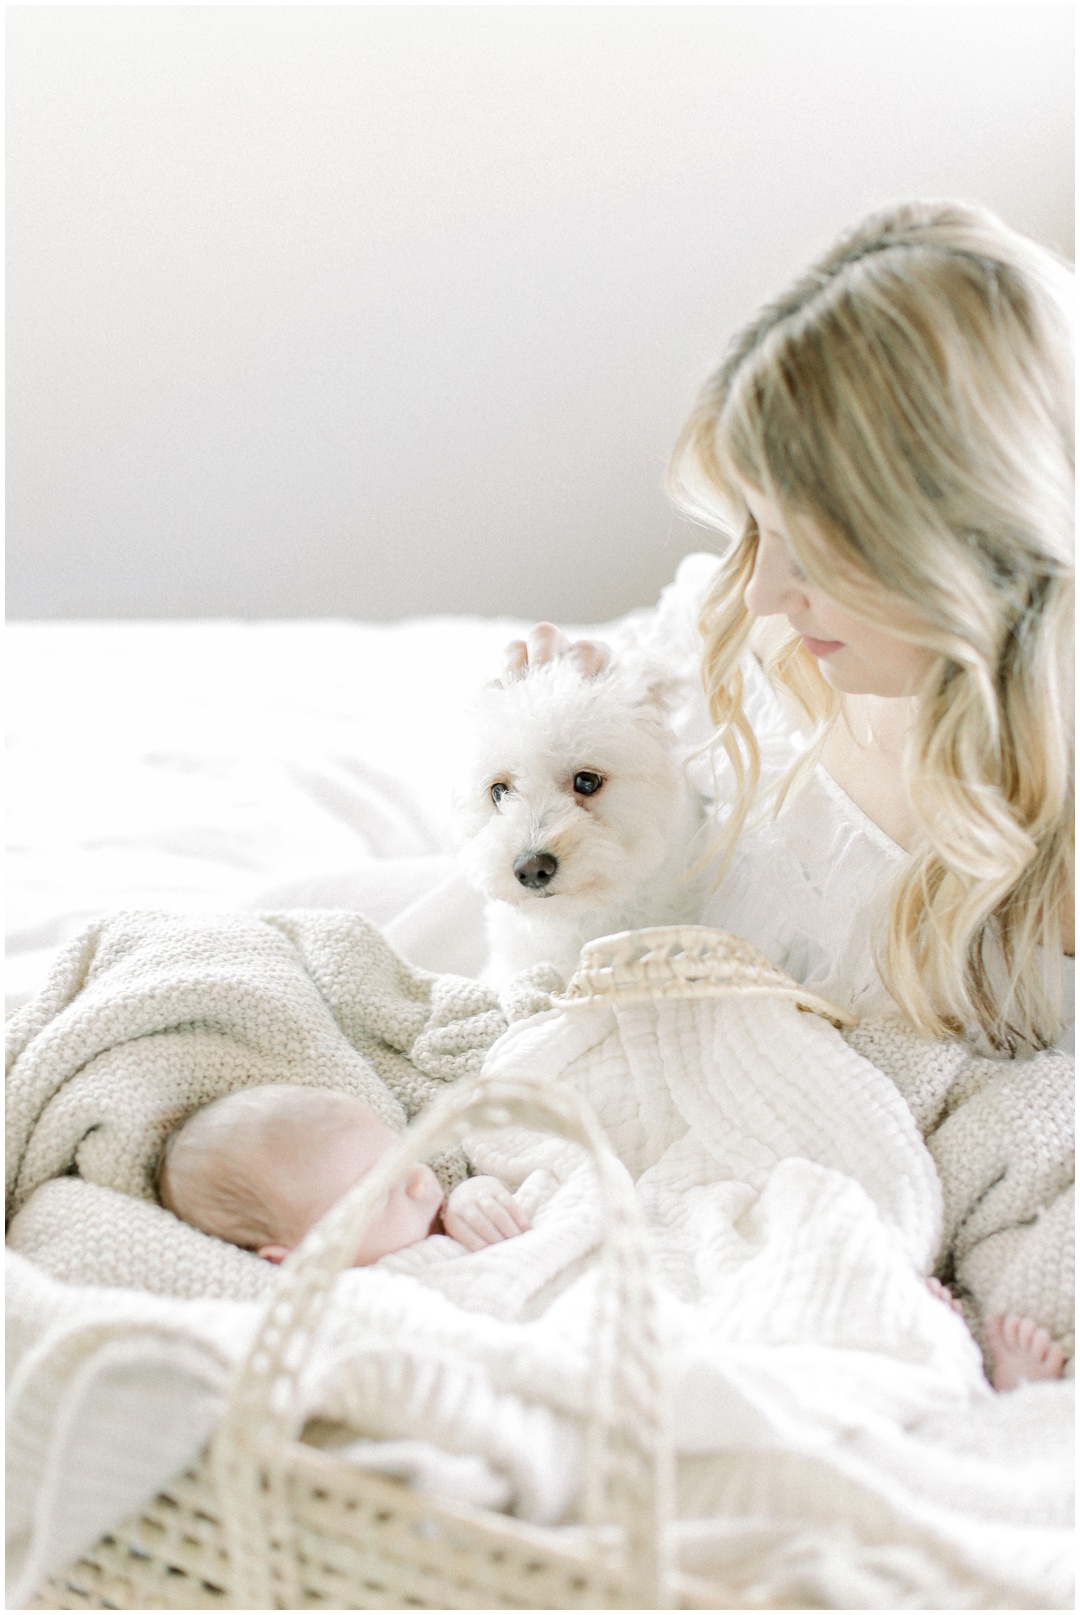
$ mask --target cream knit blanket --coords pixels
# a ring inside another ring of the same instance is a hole
[[[980,1099],[992,1112],[1003,1068],[979,1072],[964,1055],[920,1062],[918,1041],[893,1026],[843,1036],[784,994],[546,1003],[535,982],[502,1008],[478,985],[410,971],[353,915],[304,914],[232,921],[129,916],[106,922],[66,956],[46,991],[14,1024],[9,1160],[13,1229],[38,1227],[41,1265],[57,1273],[57,1243],[77,1244],[91,1221],[107,1231],[81,1247],[84,1283],[117,1283],[125,1274],[94,1267],[126,1211],[126,1249],[145,1261],[170,1219],[149,1198],[160,1139],[187,1108],[242,1082],[319,1078],[404,1112],[471,1070],[516,1010],[542,1011],[511,1026],[489,1052],[486,1069],[510,1077],[569,1084],[591,1101],[636,1188],[652,1241],[670,1363],[672,1432],[680,1457],[680,1559],[703,1575],[723,1569],[734,1519],[765,1532],[749,1581],[786,1600],[780,1566],[810,1526],[817,1544],[799,1573],[817,1601],[849,1607],[1058,1607],[1068,1603],[1068,1383],[992,1397],[961,1321],[929,1296],[921,1276],[939,1259],[943,1217],[956,1234],[957,1268],[998,1239],[1032,1234],[1007,1194],[1002,1221],[979,1216],[1009,1170],[958,1132],[955,1148],[966,1186],[945,1198],[915,1115],[948,1162],[948,1122]],[[474,1453],[507,1478],[518,1512],[542,1521],[566,1516],[579,1481],[579,1421],[592,1393],[588,1352],[599,1214],[590,1171],[575,1145],[517,1130],[466,1140],[470,1161],[520,1187],[534,1230],[469,1258],[441,1237],[338,1280],[320,1357],[307,1377],[308,1410],[376,1439],[419,1438],[451,1452]],[[47,1567],[49,1492],[93,1450],[111,1474],[124,1436],[142,1456],[163,1415],[154,1390],[167,1376],[174,1427],[199,1445],[229,1364],[242,1356],[257,1310],[238,1266],[258,1260],[181,1229],[234,1264],[203,1266],[220,1303],[59,1286],[25,1263],[16,1266],[12,1458],[24,1588]],[[180,1292],[199,1281],[195,1258],[172,1269]],[[125,1282],[167,1290],[169,1252],[155,1286],[129,1266]],[[128,1421],[110,1436],[101,1412],[115,1405]],[[1030,1162],[1016,1179],[1029,1194],[1039,1174]]]
[[[1049,1050],[1026,1060],[1004,1061],[973,1056],[959,1044],[928,1041],[897,1020],[879,1020],[845,1031],[846,1041],[892,1079],[906,1099],[938,1169],[943,1191],[943,1229],[935,1270],[963,1303],[970,1327],[981,1341],[981,1321],[990,1314],[1012,1312],[1038,1320],[1064,1346],[1071,1375],[1075,1336],[1075,1086],[1073,1057]]]
[[[234,1089],[267,1082],[334,1087],[365,1099],[389,1125],[399,1129],[449,1083],[479,1070],[484,1053],[506,1028],[508,1018],[548,1001],[535,987],[544,971],[519,977],[501,1002],[475,981],[416,970],[393,952],[375,927],[355,913],[294,911],[286,915],[185,917],[150,913],[119,914],[93,925],[61,954],[42,993],[14,1015],[8,1025],[7,1138],[7,1216],[28,1210],[12,1234],[15,1244],[68,1282],[122,1283],[173,1295],[253,1296],[267,1289],[267,1264],[184,1226],[155,1203],[154,1175],[165,1137],[189,1112]],[[469,1170],[459,1150],[432,1162],[448,1190]]]

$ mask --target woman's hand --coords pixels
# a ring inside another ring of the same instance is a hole
[[[443,1225],[446,1233],[473,1252],[529,1230],[530,1224],[505,1185],[495,1177],[482,1175],[468,1178],[452,1191],[443,1213]]]
[[[573,642],[553,624],[544,622],[535,626],[529,633],[526,640],[515,640],[506,646],[503,655],[503,682],[511,682],[528,674],[530,668],[568,656],[573,660],[584,678],[594,679],[607,665],[611,657],[611,649],[606,643],[599,641],[581,640]]]

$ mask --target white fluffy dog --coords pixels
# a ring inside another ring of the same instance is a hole
[[[668,724],[664,686],[641,672],[610,665],[591,678],[567,655],[489,687],[479,696],[475,742],[465,781],[457,792],[454,829],[465,877],[487,898],[490,962],[483,979],[497,986],[519,969],[548,960],[568,979],[585,940],[629,929],[698,919],[700,885],[689,876],[692,843],[703,819],[700,802],[688,779],[679,746]]]

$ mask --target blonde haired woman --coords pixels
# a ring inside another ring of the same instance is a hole
[[[723,873],[704,920],[748,937],[798,979],[862,1015],[899,1010],[921,1031],[1010,1058],[1059,1044],[1069,1020],[1063,953],[1072,954],[1072,832],[1073,468],[1071,274],[1050,254],[982,210],[948,203],[902,205],[864,220],[742,331],[702,393],[673,457],[672,487],[679,504],[732,540],[702,608],[703,678],[716,737]],[[1061,1371],[1061,1352],[1026,1319],[999,1323],[1028,1377]],[[567,643],[546,625],[510,650],[511,666],[565,652]],[[595,670],[606,652],[585,643],[575,653]]]
[[[741,660],[757,618],[787,619],[756,642],[774,684],[818,726],[814,756],[871,820],[910,855],[899,870],[878,955],[883,979],[914,1023],[932,1034],[972,1037],[1006,1053],[1055,1043],[1062,1030],[1061,950],[1072,886],[1072,385],[1069,275],[1050,255],[976,210],[945,205],[900,208],[865,221],[744,332],[701,398],[676,453],[675,476],[685,502],[707,519],[735,524],[737,537],[704,608],[705,677],[712,713],[740,781],[727,839],[737,836],[757,782],[759,754],[742,702]]]

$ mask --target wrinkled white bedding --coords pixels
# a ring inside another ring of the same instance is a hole
[[[457,877],[446,825],[462,732],[475,690],[500,672],[502,647],[530,625],[512,620],[453,617],[377,625],[339,621],[257,622],[215,621],[12,623],[7,630],[8,752],[8,1008],[24,1002],[43,981],[57,948],[101,912],[138,907],[180,912],[308,906],[356,908],[382,926],[401,915],[397,947],[421,966],[474,975],[484,963],[480,902]],[[684,560],[665,618],[664,643],[694,667],[693,615],[716,558],[704,554]],[[646,611],[581,630],[619,643],[655,619],[656,611]],[[433,905],[427,899],[442,882],[449,885]]]
[[[127,623],[13,624],[8,628],[9,1005],[24,1001],[41,982],[56,948],[101,911],[144,906],[184,912],[282,906],[291,897],[320,906],[362,907],[382,923],[454,871],[447,854],[445,821],[456,741],[471,692],[499,667],[499,651],[516,624],[449,620],[380,627],[338,623]]]
[[[848,1608],[859,1563],[866,1607],[895,1608],[896,1581],[866,1574],[865,1558],[888,1544],[903,1544],[914,1607],[1058,1607],[1069,1602],[1066,1414],[1072,1386],[1031,1387],[1020,1422],[1015,1401],[992,1396],[967,1329],[923,1284],[940,1230],[940,1190],[932,1161],[900,1092],[827,1025],[781,999],[737,998],[560,1007],[512,1026],[488,1058],[489,1075],[567,1083],[590,1100],[631,1177],[651,1235],[670,1385],[670,1430],[681,1459],[682,1510],[698,1573],[721,1571],[726,1529],[749,1512],[796,1535],[809,1522],[852,1534],[846,1561],[833,1567]],[[319,1350],[304,1378],[305,1411],[395,1443],[414,1441],[481,1460],[521,1516],[553,1524],[569,1515],[581,1474],[580,1421],[594,1391],[589,1348],[601,1214],[593,1172],[578,1145],[516,1128],[466,1140],[474,1164],[520,1186],[535,1226],[529,1234],[470,1256],[441,1236],[339,1279]],[[30,1583],[60,1532],[61,1501],[82,1518],[94,1512],[71,1455],[90,1452],[110,1403],[143,1410],[139,1481],[193,1457],[220,1405],[222,1370],[245,1348],[257,1306],[85,1290],[75,1305],[16,1262],[25,1334],[13,1388],[11,1461],[21,1498],[38,1497],[36,1519],[21,1511],[12,1563]],[[165,1377],[191,1416],[147,1437]],[[765,1552],[758,1569],[766,1578],[777,1570]]]

